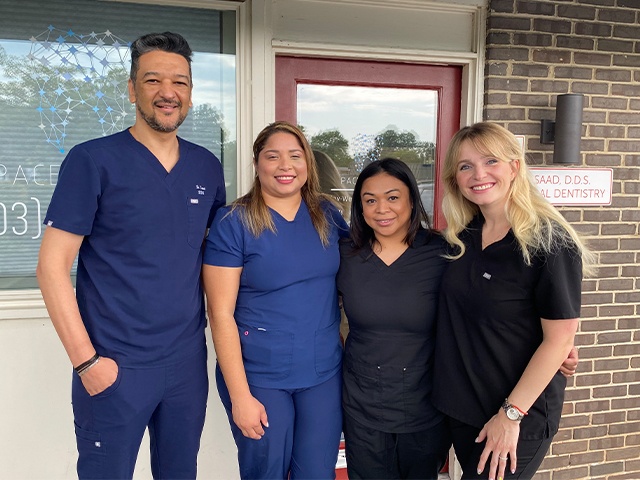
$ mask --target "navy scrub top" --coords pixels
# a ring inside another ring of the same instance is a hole
[[[167,172],[154,155],[126,130],[119,133],[79,144],[70,151],[62,164],[57,185],[44,220],[46,224],[84,237],[78,259],[76,296],[83,321],[98,354],[115,359],[120,366],[161,366],[181,361],[205,346],[204,330],[205,326],[204,303],[200,279],[203,240],[216,210],[226,202],[222,167],[218,159],[208,150],[179,138],[179,160],[171,171]]]
[[[348,227],[337,209],[328,203],[323,206],[331,227],[329,244],[325,249],[312,223],[306,204],[303,200],[293,221],[288,221],[270,208],[277,232],[265,230],[257,239],[246,229],[240,218],[240,209],[223,208],[218,211],[206,243],[204,263],[217,266],[243,268],[234,316],[238,327],[245,370],[249,384],[257,387],[286,389],[311,387],[326,381],[338,372],[341,366],[342,348],[339,333],[340,314],[335,280],[339,265],[338,239],[347,233]]]

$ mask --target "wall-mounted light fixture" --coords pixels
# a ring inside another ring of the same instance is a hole
[[[554,144],[554,148],[553,163],[572,164],[581,163],[580,146],[582,134],[583,94],[564,94],[557,97],[556,114],[556,118],[555,122],[550,120],[541,120],[541,127],[540,142],[544,144]]]

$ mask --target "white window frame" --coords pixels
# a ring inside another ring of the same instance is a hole
[[[238,151],[237,164],[238,192],[243,192],[246,187],[245,182],[242,159],[247,158],[247,144],[251,152],[251,139],[245,137],[251,133],[247,127],[250,117],[251,109],[250,105],[251,95],[250,82],[247,78],[250,65],[247,61],[247,52],[250,52],[250,35],[246,34],[250,29],[249,2],[214,0],[105,0],[115,2],[188,7],[230,11],[236,11],[236,55],[239,61],[236,66],[236,79],[237,101],[236,109],[238,138],[237,139]],[[35,288],[28,289],[14,289],[0,290],[0,321],[48,319],[48,315],[39,289]]]

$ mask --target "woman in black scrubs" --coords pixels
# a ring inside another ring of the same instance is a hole
[[[344,426],[348,474],[350,479],[436,479],[451,443],[442,416],[429,400],[432,388],[436,309],[441,280],[447,261],[443,258],[446,248],[444,239],[429,227],[427,215],[421,201],[416,180],[406,164],[397,159],[383,159],[367,166],[360,175],[354,188],[351,212],[351,240],[341,243],[341,263],[337,280],[350,330],[346,341],[343,368],[343,392]]]
[[[445,191],[443,209],[447,222],[445,237],[454,248],[452,259],[444,276],[440,296],[435,360],[434,405],[448,416],[455,451],[463,470],[463,478],[531,478],[541,463],[558,428],[563,404],[566,380],[558,370],[571,349],[579,319],[582,275],[590,272],[592,256],[578,235],[562,216],[539,192],[528,170],[520,144],[508,130],[493,123],[479,123],[457,132],[449,145],[443,172]]]

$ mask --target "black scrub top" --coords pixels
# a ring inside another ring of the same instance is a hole
[[[484,219],[478,215],[459,236],[466,245],[465,255],[450,263],[444,276],[440,295],[436,346],[434,405],[444,413],[464,423],[480,428],[499,411],[502,403],[516,385],[543,337],[541,319],[565,319],[578,318],[580,313],[582,266],[581,260],[575,248],[558,247],[553,252],[534,256],[530,266],[526,266],[516,240],[511,231],[501,240],[482,250],[481,232]],[[557,432],[564,399],[566,380],[562,374],[557,373],[521,422],[520,437],[526,439],[544,438]]]
[[[430,400],[433,372],[432,368],[435,334],[436,306],[442,275],[447,262],[442,256],[445,252],[445,242],[440,235],[421,230],[412,245],[392,264],[388,266],[368,248],[355,253],[350,242],[341,243],[341,263],[337,281],[350,330],[346,341],[343,368],[343,405],[345,413],[360,423],[376,430],[391,433],[410,433],[426,430],[444,418],[433,406]]]

